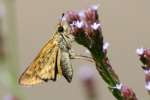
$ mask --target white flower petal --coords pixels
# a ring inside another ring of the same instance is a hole
[[[107,50],[109,46],[109,43],[107,41],[105,44],[104,42],[103,49],[103,50]]]
[[[84,11],[81,11],[77,14],[82,18],[86,17],[85,16],[85,15]]]
[[[94,5],[91,7],[93,10],[97,10],[99,7],[99,5]]]
[[[121,90],[123,85],[121,82],[120,84],[116,84],[116,86],[114,87],[112,87],[112,89],[116,89]]]
[[[138,48],[137,50],[136,48],[136,52],[138,55],[142,55],[144,52],[144,48]]]
[[[77,21],[73,24],[77,27],[80,28],[82,28],[84,24],[83,21]]]
[[[98,23],[94,23],[90,26],[95,30],[97,30],[100,26],[102,24]]]
[[[145,75],[146,74],[149,74],[150,72],[150,70],[144,70]]]
[[[1,3],[0,6],[0,17],[5,16],[6,12],[5,10],[6,10],[5,6],[3,6],[5,5],[0,2]]]
[[[145,89],[148,91],[150,91],[150,82],[149,82],[145,85]]]
[[[118,90],[122,90],[121,89],[123,85],[121,82],[120,84],[116,84],[116,87]]]

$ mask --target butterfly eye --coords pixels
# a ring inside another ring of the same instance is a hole
[[[64,28],[61,26],[58,27],[58,32],[64,32]]]

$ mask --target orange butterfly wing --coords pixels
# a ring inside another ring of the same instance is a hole
[[[41,83],[44,81],[51,80],[55,81],[57,77],[63,76],[62,75],[62,71],[60,65],[60,56],[61,58],[60,53],[61,53],[60,50],[58,43],[59,39],[60,41],[59,35],[55,35],[52,39],[48,41],[48,42],[42,49],[39,53],[38,55],[25,71],[24,71],[19,80],[19,84],[24,85],[33,85]]]

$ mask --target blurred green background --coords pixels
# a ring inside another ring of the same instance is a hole
[[[7,99],[11,96],[19,97],[25,100],[87,100],[86,94],[79,73],[82,66],[90,67],[94,74],[95,83],[97,91],[98,96],[98,100],[115,100],[111,93],[110,94],[108,90],[106,85],[98,74],[95,68],[94,64],[85,61],[77,60],[73,60],[72,63],[74,70],[74,75],[73,80],[71,84],[67,83],[65,79],[63,78],[55,82],[50,81],[47,83],[31,87],[25,87],[19,86],[17,82],[20,75],[31,62],[35,57],[44,44],[48,41],[53,32],[55,32],[56,25],[62,13],[68,10],[83,10],[93,5],[100,5],[99,9],[98,9],[103,31],[104,40],[110,43],[109,54],[110,60],[116,72],[119,76],[121,81],[126,84],[134,90],[139,100],[147,100],[150,98],[144,88],[144,75],[143,71],[140,67],[141,64],[135,52],[136,48],[143,47],[150,48],[150,22],[149,18],[150,18],[149,6],[150,2],[149,0],[114,0],[110,1],[106,0],[45,0],[0,0],[0,65],[0,100],[17,100],[15,99]],[[73,45],[75,52],[84,53],[86,49],[74,43]]]

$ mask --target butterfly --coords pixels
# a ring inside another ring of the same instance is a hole
[[[69,34],[68,26],[65,24],[60,22],[57,27],[57,31],[53,34],[52,38],[47,42],[38,54],[37,56],[27,68],[22,74],[19,79],[19,84],[22,85],[34,85],[49,81],[50,80],[55,81],[59,78],[63,76],[64,76],[66,80],[70,83],[72,81],[73,73],[73,69],[71,64],[70,59],[83,59],[88,61],[93,62],[93,59],[90,57],[85,56],[81,55],[74,55],[76,54],[72,52],[72,48],[71,44],[74,39],[73,35]]]
[[[38,84],[44,82],[48,82],[46,81],[51,80],[55,81],[62,76],[63,76],[68,80],[66,81],[71,82],[73,74],[73,71],[72,66],[70,62],[70,55],[69,53],[71,49],[71,45],[70,42],[71,42],[68,36],[67,37],[67,33],[63,26],[59,25],[56,32],[55,32],[50,40],[46,43],[37,56],[33,61],[23,73],[19,79],[19,84],[22,85],[33,85]]]

